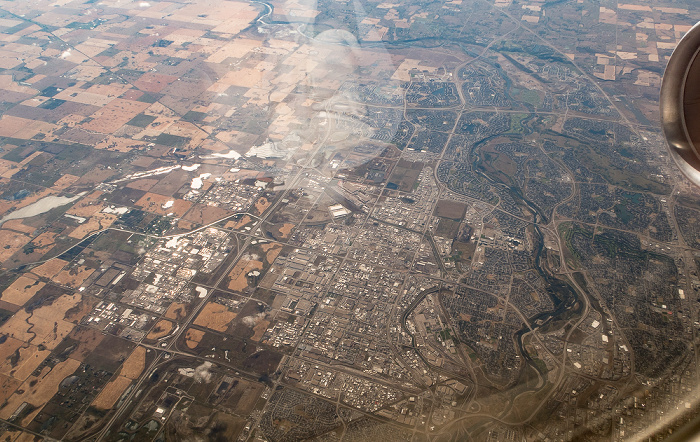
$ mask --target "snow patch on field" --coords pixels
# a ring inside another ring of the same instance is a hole
[[[182,170],[189,171],[194,171],[198,169],[201,165],[202,164],[193,164],[195,165],[187,166],[182,166]]]
[[[203,181],[211,176],[211,173],[202,173],[204,174],[200,174],[200,176],[192,179],[191,188],[194,189],[198,189],[202,188],[203,184]]]

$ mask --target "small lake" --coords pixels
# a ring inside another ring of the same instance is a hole
[[[8,214],[1,219],[0,220],[0,226],[5,222],[14,219],[28,218],[45,213],[53,209],[75,201],[87,193],[83,192],[72,197],[48,196],[41,199],[29,205],[14,211]]]

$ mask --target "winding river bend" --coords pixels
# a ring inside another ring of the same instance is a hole
[[[489,175],[481,163],[483,159],[474,153],[473,170],[494,185],[506,189],[512,198],[528,210],[533,217],[534,237],[535,241],[534,268],[545,282],[545,289],[554,306],[552,310],[542,312],[530,318],[531,327],[524,325],[515,335],[516,342],[525,361],[542,375],[545,375],[537,365],[524,347],[523,338],[525,334],[549,326],[556,321],[578,314],[582,308],[582,304],[579,300],[579,294],[569,282],[555,276],[548,271],[543,264],[543,257],[546,258],[546,250],[544,246],[544,235],[541,229],[541,223],[548,223],[547,218],[539,207],[524,196],[522,189],[516,186],[511,186]]]
[[[552,310],[542,312],[528,319],[532,327],[525,325],[515,334],[516,342],[525,361],[542,375],[545,375],[524,348],[523,341],[524,335],[534,330],[549,326],[554,322],[571,316],[580,312],[582,304],[579,300],[579,295],[574,288],[568,281],[556,277],[545,268],[543,256],[546,260],[546,250],[544,246],[544,237],[540,225],[548,223],[547,217],[539,207],[525,197],[523,191],[519,187],[510,185],[486,173],[479,155],[475,153],[475,148],[480,145],[500,135],[495,135],[482,140],[473,147],[471,154],[474,155],[473,170],[492,184],[507,190],[513,199],[533,215],[534,236],[535,242],[534,267],[545,282],[546,291],[554,307]],[[305,22],[278,21],[272,19],[274,6],[264,1],[256,0],[248,0],[252,3],[263,6],[264,10],[259,13],[256,23],[261,26],[276,24],[299,24],[298,31],[303,34]],[[415,43],[425,40],[434,40],[428,37],[398,42],[382,42],[386,44]],[[522,124],[526,134],[532,132],[527,124]],[[404,314],[403,323],[412,309],[408,309]],[[513,87],[506,76],[508,90]],[[525,123],[533,117],[524,120]]]

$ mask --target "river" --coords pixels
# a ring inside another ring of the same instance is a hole
[[[581,308],[578,294],[571,284],[567,281],[556,277],[547,271],[542,264],[542,258],[546,256],[546,250],[544,246],[544,237],[539,224],[548,222],[544,212],[535,204],[524,196],[522,190],[518,187],[508,185],[492,177],[483,171],[481,164],[481,158],[476,154],[473,163],[474,170],[494,185],[506,188],[513,199],[522,203],[533,216],[535,244],[534,268],[545,281],[545,289],[554,306],[554,310],[542,312],[528,319],[532,328],[525,325],[514,335],[524,360],[543,376],[547,374],[542,372],[525,349],[523,343],[523,336],[532,330],[536,330],[549,325],[553,322],[579,312]]]

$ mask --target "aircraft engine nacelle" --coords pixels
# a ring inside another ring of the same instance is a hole
[[[665,71],[662,83],[660,97],[661,122],[668,144],[669,152],[680,169],[694,184],[700,186],[700,34],[700,21],[683,37],[672,54]]]

